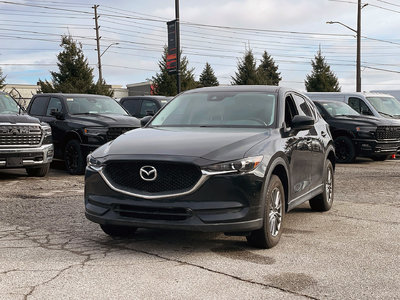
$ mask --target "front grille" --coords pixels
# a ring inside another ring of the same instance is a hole
[[[104,171],[104,174],[113,186],[123,190],[135,193],[145,192],[146,193],[175,193],[189,190],[191,188],[197,183],[201,176],[201,172],[199,168],[193,164],[169,162],[151,161],[113,161],[106,164]],[[157,172],[157,178],[153,181],[146,181],[141,178],[140,173],[140,169],[144,166],[151,166],[155,168]]]
[[[376,133],[377,140],[396,140],[400,139],[400,127],[398,126],[378,126]]]
[[[106,137],[107,141],[110,141],[115,139],[122,134],[133,129],[135,129],[135,127],[110,127],[107,132]]]
[[[42,133],[39,125],[0,125],[0,146],[35,146],[40,144],[42,136]]]
[[[119,215],[123,217],[140,219],[161,220],[165,220],[178,221],[185,220],[193,215],[190,210],[183,208],[171,208],[149,207],[138,206],[124,205],[117,205],[114,209],[115,212],[119,213]]]

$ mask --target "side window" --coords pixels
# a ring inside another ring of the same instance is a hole
[[[48,97],[44,96],[40,96],[35,98],[34,98],[32,103],[30,109],[29,113],[32,115],[39,116],[45,116],[46,112],[47,105],[48,101]]]
[[[143,100],[140,113],[141,117],[147,116],[148,112],[152,112],[153,114],[158,111],[158,108],[155,102],[150,100]]]
[[[56,98],[51,98],[49,102],[46,114],[46,116],[51,116],[51,111],[54,110],[58,112],[61,112],[62,110],[62,104],[60,99]]]
[[[309,106],[306,102],[305,99],[296,94],[292,94],[294,99],[300,115],[312,117],[314,118],[314,115],[313,115]]]
[[[361,99],[353,97],[350,97],[348,101],[349,106],[350,106],[355,110],[361,114],[366,115],[373,115],[372,111],[369,108]]]
[[[127,109],[129,113],[134,116],[139,116],[140,106],[142,101],[140,100],[136,100],[130,99],[132,100],[127,100],[123,101],[123,107],[125,107],[126,111]]]
[[[348,101],[349,106],[351,107],[358,112],[361,113],[360,104],[360,100],[361,99],[357,98],[350,97]]]
[[[287,127],[291,127],[292,125],[292,120],[295,115],[298,115],[297,109],[293,99],[289,94],[285,99],[285,123]]]

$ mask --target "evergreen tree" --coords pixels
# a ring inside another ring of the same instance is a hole
[[[246,50],[243,58],[238,62],[237,66],[238,70],[232,78],[231,85],[257,85],[262,84],[258,73],[256,67],[256,62],[253,54],[251,50]]]
[[[59,72],[50,71],[52,78],[51,82],[39,80],[42,93],[50,93],[54,92],[69,93],[100,94],[109,96],[113,96],[113,91],[108,88],[104,80],[101,82],[94,83],[93,68],[90,67],[87,59],[84,55],[82,49],[82,44],[75,42],[71,36],[62,36],[62,38],[60,46],[64,48],[57,56]]]
[[[314,60],[311,61],[313,70],[311,74],[306,76],[305,85],[307,92],[340,92],[341,90],[339,84],[338,79],[334,73],[330,70],[330,66],[325,62],[325,57],[322,56],[321,50],[320,48]]]
[[[6,76],[3,76],[3,73],[1,67],[0,70],[0,90],[4,88],[5,84],[5,82]]]
[[[273,59],[270,55],[268,55],[267,51],[264,51],[261,62],[257,69],[262,84],[270,85],[274,85],[278,86],[280,81],[283,79],[280,76],[281,72],[278,72],[278,67],[275,63]]]
[[[202,87],[217,86],[220,84],[219,83],[216,76],[215,77],[214,71],[208,62],[206,62],[206,64],[199,78],[199,85]]]
[[[161,60],[160,59],[159,64],[160,72],[153,76],[152,78],[154,90],[154,95],[175,96],[177,93],[176,74],[168,74],[167,67],[167,56],[168,50],[166,46],[164,49]],[[196,82],[194,78],[194,68],[188,69],[188,60],[186,56],[181,55],[180,68],[181,91],[189,90],[197,87]]]

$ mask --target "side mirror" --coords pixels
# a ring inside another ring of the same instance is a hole
[[[292,122],[292,130],[300,131],[304,130],[308,130],[312,128],[314,124],[314,120],[313,118],[308,116],[303,116],[297,115],[293,117]]]
[[[361,114],[364,115],[373,115],[368,108],[364,107],[362,107],[361,110]]]
[[[65,119],[64,113],[62,112],[57,111],[59,110],[53,109],[52,109],[50,113],[50,115],[54,116],[57,119],[61,120]]]
[[[152,116],[147,116],[143,117],[141,120],[140,118],[141,127],[143,127],[149,123],[149,122],[152,118]]]
[[[154,110],[147,110],[146,112],[146,116],[153,116],[155,114]]]

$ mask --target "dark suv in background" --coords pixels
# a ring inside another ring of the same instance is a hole
[[[344,102],[334,101],[322,101],[314,101],[320,113],[330,126],[330,129],[335,142],[336,154],[338,162],[346,163],[353,162],[357,156],[369,157],[375,160],[385,160],[389,155],[396,154],[400,148],[400,121],[370,116],[361,115]]]
[[[47,123],[51,126],[55,151],[55,158],[64,159],[67,170],[72,174],[83,174],[85,169],[86,157],[89,153],[105,143],[132,129],[140,127],[140,123],[138,119],[129,115],[115,100],[109,97],[97,95],[77,94],[38,94],[33,96],[28,106],[27,110],[29,114],[38,118],[42,121]]]
[[[250,244],[258,247],[269,248],[277,244],[282,233],[285,213],[308,200],[313,210],[326,211],[332,207],[334,182],[334,147],[327,123],[321,118],[312,102],[298,91],[274,86],[231,86],[196,89],[182,93],[161,109],[145,127],[125,134],[99,148],[89,155],[85,179],[85,205],[87,218],[101,225],[104,232],[112,236],[132,234],[138,227],[151,228],[226,232],[231,235],[245,235]]]
[[[153,115],[162,107],[170,101],[173,97],[159,96],[127,96],[129,97],[124,97],[119,100],[119,103],[133,116],[138,118],[142,118],[148,115]]]

